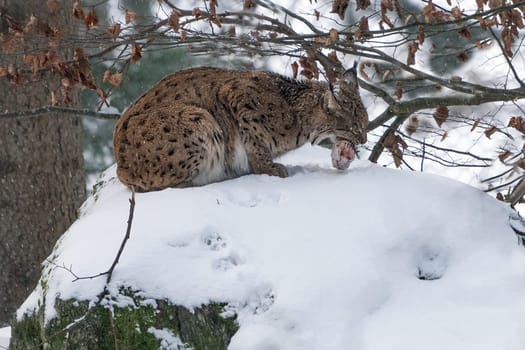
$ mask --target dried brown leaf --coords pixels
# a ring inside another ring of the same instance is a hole
[[[505,0],[488,0],[488,4],[490,9],[493,9],[498,8],[503,6],[505,2]]]
[[[525,170],[525,159],[521,159],[519,160],[513,164],[516,167],[518,167]]]
[[[490,139],[493,134],[499,130],[494,126],[493,126],[491,127],[484,132],[486,137]]]
[[[339,34],[336,29],[332,28],[329,32],[329,38],[332,43],[334,43],[338,41],[339,39]]]
[[[366,10],[369,6],[370,8],[371,3],[370,0],[356,0],[356,10],[361,10],[359,9]]]
[[[387,10],[392,11],[394,10],[394,6],[392,0],[382,0],[381,3],[381,7],[382,11],[384,9],[386,13]]]
[[[316,79],[316,81],[319,77],[319,73],[318,68],[316,62],[313,58],[313,56],[311,52],[307,52],[308,56],[309,57],[305,58],[304,57],[299,60],[299,64],[302,69],[303,70],[299,73],[308,79]]]
[[[139,61],[142,57],[142,46],[141,48],[140,44],[134,43],[131,48],[131,59],[133,63],[135,63]]]
[[[180,28],[180,20],[181,12],[177,9],[173,9],[168,19],[168,25],[176,32],[178,32]]]
[[[85,17],[82,6],[81,7],[80,1],[75,1],[73,4],[73,10],[72,15],[76,18],[82,20],[84,20]]]
[[[419,44],[415,41],[408,44],[408,48],[407,65],[414,65],[415,63],[415,55],[418,50],[419,46]]]
[[[252,10],[256,8],[257,4],[255,0],[244,0],[243,7],[244,10]]]
[[[433,115],[434,118],[439,127],[448,119],[449,115],[449,111],[448,107],[444,106],[438,106],[435,111]]]
[[[219,16],[217,16],[216,8],[218,7],[218,3],[217,0],[209,0],[209,8],[210,12],[209,19],[211,22],[215,24],[219,27],[223,26],[222,25],[221,21]]]
[[[0,67],[0,77],[3,77],[8,75],[8,73],[7,69],[6,69],[2,67]]]
[[[399,101],[402,98],[403,94],[403,87],[401,81],[397,81],[396,84],[396,86],[394,94]],[[417,121],[417,117],[414,116],[413,118],[416,118]]]
[[[416,132],[419,127],[420,123],[418,118],[417,116],[414,116],[410,117],[405,127],[405,129],[408,135],[410,136],[415,132]]]
[[[384,138],[383,144],[391,153],[393,157],[394,163],[398,168],[402,164],[403,154],[403,149],[406,149],[408,147],[406,143],[399,135],[395,135],[391,133]]]
[[[386,81],[386,80],[388,77],[389,76],[392,74],[392,71],[388,69],[386,70],[385,70],[383,74],[382,79],[383,82]]]
[[[368,38],[371,36],[369,26],[368,17],[364,16],[362,16],[359,23],[359,27],[354,34],[354,38],[363,42]]]
[[[102,77],[102,82],[104,83],[108,81],[111,77],[111,74],[114,74],[108,69],[107,68],[104,72],[104,75]]]
[[[510,118],[508,125],[508,127],[511,127],[525,134],[525,121],[522,117],[518,116],[514,116]]]
[[[504,152],[503,152],[498,155],[498,159],[502,162],[504,162],[510,155],[511,157],[511,152],[508,150],[504,150]]]
[[[96,85],[93,76],[92,72],[92,68],[87,58],[86,57],[82,48],[74,48],[74,63],[73,67],[76,71],[75,73],[75,77],[79,76],[78,77],[78,82],[84,87],[91,89],[96,89]]]
[[[334,50],[332,50],[327,56],[330,61],[334,63],[340,63],[340,62],[337,56],[337,52]]]
[[[449,20],[449,15],[443,11],[439,10],[433,3],[432,0],[429,0],[426,6],[422,9],[422,13],[425,19],[426,24],[427,23],[431,23],[442,22]]]
[[[115,23],[108,27],[108,30],[107,30],[110,35],[114,37],[118,37],[120,35],[121,29],[121,24],[119,23]]]
[[[85,15],[84,21],[88,30],[97,27],[98,23],[98,17],[95,12],[93,8],[91,11],[90,10],[86,16]]]
[[[192,12],[192,16],[196,18],[197,19],[201,17],[202,17],[202,13],[200,9],[198,8],[193,8]]]
[[[359,72],[362,77],[367,80],[370,81],[370,79],[368,75],[365,70],[365,68],[370,66],[371,63],[369,62],[364,62],[359,65]]]
[[[463,16],[463,12],[456,6],[451,9],[451,13],[452,17],[457,20],[462,18]]]
[[[389,11],[393,11],[394,10],[394,6],[391,0],[381,0],[380,8],[381,10],[381,16],[380,27],[383,27],[381,23],[385,23],[391,28],[395,27],[387,15],[388,10]]]
[[[456,57],[459,61],[464,63],[468,61],[469,57],[469,55],[467,51],[464,51],[456,55]]]
[[[136,12],[132,11],[130,11],[126,9],[125,12],[125,24],[128,24],[132,22],[136,22],[138,19],[139,18]]]
[[[480,122],[480,119],[479,118],[475,120],[470,130],[472,132],[476,129]]]
[[[423,44],[425,39],[424,25],[419,25],[418,28],[418,32],[417,37],[419,44]]]
[[[332,4],[332,8],[331,13],[337,13],[342,21],[344,18],[345,12],[348,6],[349,2],[349,0],[333,0]]]
[[[472,35],[469,29],[465,27],[457,31],[461,36],[468,40],[472,39]]]
[[[404,19],[402,8],[400,4],[399,0],[394,0],[394,7],[399,19],[402,20]]]
[[[522,15],[521,15],[520,11],[519,11],[515,9],[511,9],[510,12],[510,22],[515,25],[518,29],[522,29],[524,28],[524,24]]]
[[[513,42],[514,44],[515,37],[517,37],[517,31],[516,26],[512,25],[504,28],[503,29],[501,33],[501,36],[503,43],[504,48],[503,49],[504,54],[509,57],[513,57],[512,46]]]
[[[115,86],[119,86],[122,80],[122,73],[116,72],[118,73],[114,73],[109,70],[106,70],[104,73],[103,78],[103,82],[107,82],[112,85]]]

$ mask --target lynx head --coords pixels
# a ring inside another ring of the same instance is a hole
[[[357,62],[353,67],[343,73],[341,78],[326,91],[323,97],[322,106],[324,113],[322,122],[316,128],[318,132],[312,143],[316,144],[325,143],[332,144],[339,140],[345,140],[349,142],[353,145],[364,144],[367,140],[366,130],[368,123],[368,115],[360,96],[358,89],[357,71],[356,70]]]

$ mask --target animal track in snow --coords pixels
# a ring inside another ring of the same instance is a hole
[[[447,268],[448,262],[448,258],[446,253],[441,249],[432,248],[426,247],[422,247],[421,250],[416,258],[416,277],[421,280],[433,280],[440,279],[444,274]]]
[[[277,206],[282,202],[284,198],[282,193],[278,191],[273,191],[259,192],[256,190],[250,190],[237,189],[230,191],[223,194],[224,200],[219,200],[219,204],[224,202],[243,207],[256,207],[261,205],[266,206]]]

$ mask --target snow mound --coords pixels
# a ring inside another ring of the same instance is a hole
[[[136,207],[131,236],[113,276],[110,289],[116,291],[123,285],[141,291],[146,298],[164,298],[190,309],[212,301],[228,303],[226,313],[236,312],[240,326],[230,345],[230,350],[280,350],[477,349],[523,349],[525,329],[525,254],[509,224],[510,209],[476,189],[442,177],[386,169],[358,160],[346,171],[332,170],[329,150],[305,147],[282,158],[292,176],[286,179],[253,175],[196,188],[174,189],[136,195]],[[61,238],[44,269],[48,297],[44,300],[39,286],[19,310],[19,318],[45,301],[48,320],[53,317],[53,295],[63,299],[94,300],[104,287],[104,278],[72,282],[72,274],[56,265],[70,268],[79,276],[93,275],[109,269],[124,235],[128,216],[130,192],[115,179],[113,167],[104,175],[105,186],[84,204],[81,217]]]

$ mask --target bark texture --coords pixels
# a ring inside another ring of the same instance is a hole
[[[82,127],[78,117],[61,114],[35,117],[0,119],[0,326],[9,324],[16,309],[30,293],[40,277],[41,263],[50,253],[55,241],[69,226],[76,217],[76,211],[84,198],[85,191],[81,137]],[[20,86],[0,77],[0,110],[5,111],[27,110],[49,104],[51,91],[59,88],[59,80],[50,76],[40,75],[38,79]],[[36,0],[21,1],[17,0],[0,0],[0,32],[4,35],[7,31],[6,14],[23,23],[27,22],[31,13],[54,26],[71,30],[71,1],[60,1],[61,8],[57,14],[50,16],[46,1]],[[0,66],[15,62],[20,66],[22,57],[14,53],[0,55]],[[34,43],[26,41],[24,50],[30,50],[37,45],[47,45],[47,38],[35,36]],[[70,55],[66,52],[61,52],[64,58]]]

